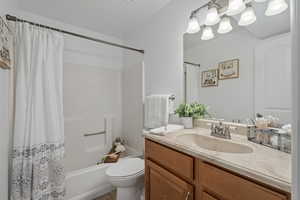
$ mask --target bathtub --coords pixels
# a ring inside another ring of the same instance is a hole
[[[66,177],[66,192],[67,190],[66,199],[69,200],[90,200],[100,196],[111,191],[112,187],[109,183],[107,177],[106,179],[105,170],[110,166],[114,164],[100,164],[102,165],[97,165],[82,169],[69,172]]]
[[[110,192],[114,189],[110,184],[105,174],[106,169],[111,166],[116,164],[112,163],[106,163],[104,164],[97,165],[82,169],[72,171],[66,174],[66,200],[91,200]],[[134,152],[130,152],[128,156],[122,159],[133,157],[142,157],[141,153]]]

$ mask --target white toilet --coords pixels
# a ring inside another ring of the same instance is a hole
[[[140,200],[141,195],[144,185],[143,178],[144,180],[144,160],[139,158],[129,158],[127,159],[121,160],[116,164],[110,167],[106,170],[106,174],[108,177],[111,184],[117,188],[117,200]]]

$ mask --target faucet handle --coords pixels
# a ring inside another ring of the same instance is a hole
[[[226,131],[230,131],[230,126],[229,125],[225,125],[224,131],[225,130]]]

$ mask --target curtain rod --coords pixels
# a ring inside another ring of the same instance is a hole
[[[197,64],[189,62],[185,62],[183,63],[188,64],[200,67],[202,65],[198,64]]]
[[[6,19],[9,21],[19,22],[28,23],[32,25],[37,26],[55,31],[70,35],[82,38],[93,41],[105,44],[112,46],[129,50],[138,52],[144,54],[145,52],[144,50],[138,49],[115,43],[106,41],[91,37],[79,34],[56,28],[41,24],[36,23],[18,18],[16,16],[6,15]]]

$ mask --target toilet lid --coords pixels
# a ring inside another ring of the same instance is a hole
[[[144,160],[143,160],[139,158],[129,158],[127,159],[121,160],[120,162],[115,165],[112,166],[107,169],[106,172],[107,175],[113,177],[124,177],[134,175],[139,173],[143,171],[144,169]]]

